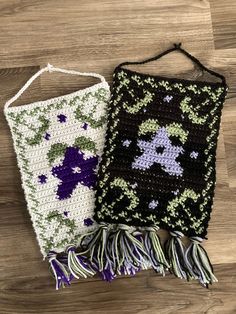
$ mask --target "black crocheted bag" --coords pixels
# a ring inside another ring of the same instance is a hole
[[[206,287],[217,280],[206,252],[200,244],[206,236],[214,196],[216,148],[222,108],[226,95],[227,87],[223,76],[207,68],[177,44],[174,47],[153,58],[140,62],[126,62],[118,66],[114,72],[113,86],[105,148],[99,172],[99,182],[97,188],[95,219],[100,225],[97,231],[82,239],[87,253],[93,266],[107,280],[111,280],[118,274],[134,274],[139,270],[151,267],[156,271],[164,275],[167,269],[178,277],[188,279],[198,279]],[[192,60],[203,70],[222,80],[216,83],[212,82],[177,79],[139,73],[125,68],[126,65],[141,64],[155,60],[175,50],[184,54]],[[163,246],[158,235],[158,229],[164,229],[169,232],[169,238]],[[190,244],[185,246],[182,237],[188,237]]]

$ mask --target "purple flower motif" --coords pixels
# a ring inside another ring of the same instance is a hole
[[[164,101],[169,103],[173,98],[173,96],[170,96],[168,95],[163,98]]]
[[[89,226],[93,225],[94,221],[90,218],[86,218],[85,220],[84,218],[84,225],[88,227]]]
[[[163,170],[171,175],[180,176],[183,172],[183,168],[179,165],[181,164],[175,160],[179,155],[179,154],[184,152],[184,149],[180,146],[174,146],[171,142],[166,131],[165,127],[161,127],[154,136],[151,141],[147,141],[141,140],[138,141],[138,145],[141,151],[143,152],[141,156],[136,157],[132,164],[132,168],[135,169],[145,170],[150,168],[153,164],[157,163],[160,164]]]
[[[67,117],[63,114],[58,114],[60,115],[57,115],[58,120],[61,124],[62,123],[66,122]]]
[[[47,140],[49,140],[51,135],[49,133],[45,133],[44,138]]]
[[[82,126],[83,129],[86,130],[87,130],[88,126],[87,122],[86,124],[85,122]]]
[[[84,157],[84,153],[79,150],[78,148],[74,147],[67,147],[64,159],[62,164],[52,168],[52,174],[61,180],[60,184],[58,186],[57,194],[60,200],[66,199],[71,197],[73,191],[79,183],[90,188],[94,188],[96,181],[96,177],[95,170],[98,163],[98,157],[96,156],[88,157],[86,160]]]
[[[43,175],[40,175],[39,174],[38,179],[41,184],[45,184],[47,180],[47,176],[42,174]]]
[[[65,211],[63,212],[64,216],[68,217],[68,211]]]

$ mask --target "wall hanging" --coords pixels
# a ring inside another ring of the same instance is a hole
[[[163,276],[167,269],[179,278],[190,279],[197,279],[206,287],[217,280],[206,252],[200,243],[206,238],[208,224],[212,207],[216,177],[215,166],[217,139],[219,131],[221,112],[227,89],[224,76],[207,68],[197,59],[181,48],[180,44],[175,44],[174,47],[153,58],[140,62],[126,62],[119,65],[114,72],[113,85],[104,153],[99,171],[99,180],[96,195],[96,204],[95,219],[100,225],[89,237],[84,236],[84,254],[88,254],[91,264],[105,279],[110,281],[118,274],[134,274],[139,270],[151,267]],[[201,69],[220,79],[220,82],[212,82],[162,77],[140,73],[126,68],[127,65],[142,64],[155,60],[173,51],[181,52],[193,61]],[[161,244],[158,232],[160,228],[169,232],[169,238],[165,245]],[[186,247],[183,241],[183,236],[188,237],[190,244]]]
[[[49,65],[33,75],[17,94],[5,104],[5,114],[11,130],[19,168],[21,173],[22,183],[28,208],[41,250],[44,257],[48,257],[51,268],[56,280],[57,290],[61,285],[69,284],[72,278],[84,278],[95,275],[95,270],[75,251],[81,235],[96,228],[96,224],[92,217],[94,208],[95,196],[94,188],[96,184],[98,166],[103,149],[106,126],[106,109],[110,94],[108,85],[103,76],[95,73],[83,73],[75,71],[61,69]],[[100,79],[101,82],[89,87],[70,94],[47,100],[16,107],[9,107],[25,90],[36,78],[46,71],[65,73],[75,75],[90,76]]]

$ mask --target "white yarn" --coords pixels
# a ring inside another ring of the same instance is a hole
[[[45,257],[50,250],[61,252],[65,250],[68,245],[75,245],[79,243],[79,235],[94,229],[96,225],[92,218],[94,213],[95,191],[81,181],[76,185],[69,197],[59,200],[58,192],[63,180],[53,174],[53,169],[60,169],[66,159],[65,155],[67,150],[75,147],[76,151],[83,153],[83,162],[94,157],[100,159],[103,150],[106,127],[106,119],[101,119],[106,114],[106,108],[110,95],[109,87],[103,76],[95,73],[86,73],[70,70],[59,69],[49,64],[33,75],[19,91],[16,95],[7,102],[4,109],[7,120],[11,129],[18,165],[20,169],[27,205],[42,253]],[[99,78],[101,82],[85,89],[63,96],[16,107],[9,107],[27,88],[38,76],[47,71],[52,72],[60,72],[75,75],[91,76]],[[50,152],[54,146],[60,144],[64,147],[64,151],[54,150],[55,158],[50,164]],[[84,139],[90,143],[86,148],[80,148],[84,145],[82,141],[75,145],[77,139]],[[90,227],[85,224],[86,219],[94,223]],[[95,144],[96,153],[90,146],[91,142]],[[73,173],[83,171],[78,166]],[[71,175],[69,167],[68,176]]]

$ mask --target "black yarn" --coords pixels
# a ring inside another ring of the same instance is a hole
[[[95,218],[98,222],[119,223],[135,226],[149,226],[156,225],[167,230],[180,231],[188,236],[198,236],[205,237],[212,207],[215,183],[215,166],[217,139],[219,131],[221,112],[227,89],[224,76],[207,68],[197,59],[182,48],[180,44],[174,44],[174,47],[169,49],[154,57],[138,62],[125,62],[116,67],[114,72],[113,89],[111,99],[105,148],[99,172],[99,180],[97,188]],[[221,79],[218,83],[177,79],[145,74],[124,68],[125,65],[142,64],[156,60],[172,51],[180,51],[196,63],[200,68]],[[150,154],[143,147],[151,147],[152,142],[156,150],[150,148]]]

